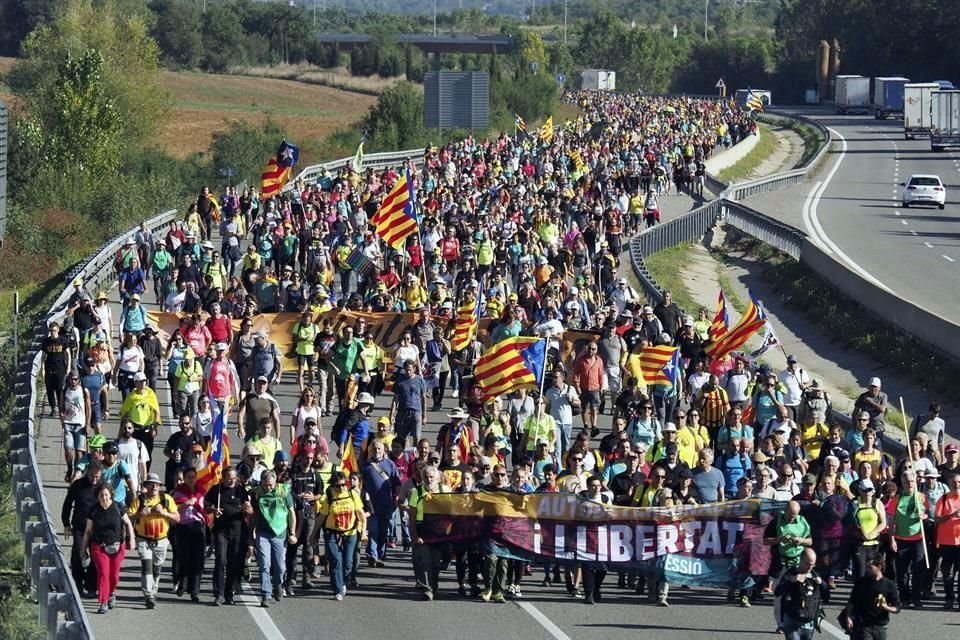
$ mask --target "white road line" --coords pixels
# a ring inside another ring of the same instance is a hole
[[[866,279],[887,291],[893,293],[890,289],[871,274],[861,267],[842,251],[827,235],[820,224],[817,215],[818,204],[825,190],[835,175],[845,157],[848,147],[846,139],[836,130],[830,129],[831,133],[839,139],[841,144],[841,151],[837,160],[822,183],[818,183],[810,193],[807,199],[810,203],[809,212],[810,225],[808,231],[812,228],[814,232],[810,235],[820,234],[820,244],[828,254],[836,253],[839,258],[850,268]]]
[[[571,640],[569,636],[565,633],[530,602],[520,602],[514,601],[515,604],[522,609],[532,617],[556,640]]]
[[[946,255],[941,255],[941,257],[948,261],[952,263],[956,261],[952,258]]]
[[[260,631],[267,640],[285,640],[285,638],[273,621],[265,609],[259,607],[259,601],[255,598],[248,596],[235,596],[236,601],[247,609]]]
[[[836,626],[829,622],[825,620],[821,620],[820,625],[821,630],[825,631],[840,640],[848,640],[849,636],[842,630]]]
[[[904,220],[901,220],[901,222],[903,225],[907,225],[909,224],[908,221]]]
[[[933,249],[933,245],[932,244],[928,242],[924,242],[924,244],[927,248],[932,249]]]
[[[897,210],[894,210],[894,214],[897,216],[901,216],[901,212]]]
[[[917,235],[917,232],[913,230],[910,230],[910,233],[915,236]]]

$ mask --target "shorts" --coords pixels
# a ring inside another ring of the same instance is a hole
[[[404,440],[410,435],[419,440],[422,424],[422,416],[420,412],[407,409],[398,409],[394,426],[397,438]]]
[[[314,367],[315,357],[313,354],[309,355],[297,354],[297,359],[298,367],[303,367],[305,366],[311,369],[315,368]]]
[[[580,393],[581,404],[583,408],[590,407],[599,407],[600,403],[600,396],[601,394],[599,390],[593,391],[587,391],[585,390]]]
[[[84,451],[87,449],[86,440],[86,430],[83,424],[65,424],[63,430],[63,445],[65,450],[75,450]]]
[[[102,425],[104,421],[102,408],[99,404],[91,407],[91,424],[96,427]]]

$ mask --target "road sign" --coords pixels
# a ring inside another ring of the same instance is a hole
[[[725,88],[725,84],[722,78],[720,78],[715,85],[715,88],[720,89],[721,89]]]
[[[555,76],[557,83],[561,84],[565,83],[566,77],[563,73],[559,73]]]
[[[237,175],[237,169],[232,167],[224,167],[219,169],[219,175],[226,177],[232,177]]]
[[[536,72],[538,70],[539,66],[540,65],[536,62],[532,62],[530,65],[530,69],[534,72]]]

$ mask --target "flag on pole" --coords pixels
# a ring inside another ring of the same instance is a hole
[[[346,261],[352,270],[364,276],[369,277],[376,271],[376,266],[362,251],[359,247],[354,247],[348,255]]]
[[[352,163],[352,168],[355,172],[360,173],[363,171],[363,161],[364,155],[363,148],[365,140],[365,136],[363,136],[360,141],[356,152],[353,158]]]
[[[481,278],[480,286],[478,290],[478,294],[475,301],[466,300],[458,309],[454,327],[454,334],[451,345],[452,351],[459,351],[468,348],[476,336],[479,326],[479,321],[481,313],[481,298],[480,294],[483,290],[483,278]]]
[[[726,305],[725,297],[721,288],[719,292],[716,311],[714,318],[708,332],[710,340],[714,342],[718,341],[726,335],[730,325],[729,314]]]
[[[382,202],[379,208],[370,221],[374,226],[378,235],[390,246],[402,252],[407,237],[417,231],[418,227],[415,208],[416,200],[416,194],[408,168],[398,180]]]
[[[220,412],[218,402],[211,398],[210,403],[214,418],[212,424],[212,437],[207,449],[206,456],[207,463],[205,467],[199,470],[197,476],[197,484],[205,493],[221,481],[222,468],[230,463],[229,452],[229,443],[226,428],[226,411]],[[226,408],[229,409],[229,400]]]
[[[675,367],[677,371],[670,368],[679,353],[679,348],[667,345],[646,346],[639,355],[639,365],[645,382],[648,387],[657,384],[674,385],[674,376],[678,374],[679,366]]]
[[[512,337],[491,346],[480,358],[475,369],[475,382],[482,389],[484,398],[495,397],[509,392],[522,386],[539,387],[541,382],[546,359],[546,339],[527,337]]]
[[[515,114],[515,126],[518,131],[526,132],[527,129],[525,121],[519,114]]]
[[[751,358],[758,358],[771,348],[781,344],[771,323],[767,322],[764,335],[760,347],[751,353]]]
[[[265,199],[277,195],[291,178],[293,170],[299,159],[299,148],[283,139],[277,152],[268,162],[261,176],[261,197]]]
[[[576,171],[583,173],[587,168],[580,150],[574,150],[570,152],[569,156],[574,165]]]
[[[340,469],[347,473],[356,473],[360,471],[360,467],[357,455],[354,448],[352,435],[348,433],[343,447],[341,453],[341,460]]]
[[[755,111],[764,112],[764,107],[763,102],[760,96],[754,93],[752,89],[748,88],[748,93],[745,105],[750,111]]]
[[[554,128],[552,116],[549,116],[539,131],[539,136],[540,140],[548,144],[552,143],[554,135]]]
[[[747,310],[736,324],[722,339],[708,344],[705,350],[710,357],[716,359],[742,347],[753,334],[766,324],[766,315],[753,293],[748,291],[750,300]]]

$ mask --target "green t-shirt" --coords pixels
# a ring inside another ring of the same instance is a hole
[[[336,377],[341,380],[345,379],[354,372],[359,354],[363,348],[363,341],[357,338],[353,338],[351,342],[345,345],[340,339],[335,344],[332,350],[331,363],[337,367],[340,372]]]
[[[257,525],[259,530],[271,533],[275,537],[285,536],[287,533],[288,513],[293,507],[293,501],[287,488],[283,484],[279,484],[271,491],[267,491],[258,486],[254,493],[254,504],[259,517]]]
[[[809,523],[802,515],[798,515],[794,522],[786,522],[781,514],[778,520],[777,531],[779,537],[790,536],[797,538],[809,538],[811,534]],[[779,553],[784,566],[788,568],[793,567],[797,565],[805,547],[801,544],[785,543],[780,542],[779,545]]]
[[[897,501],[897,505],[895,513],[895,527],[894,536],[898,538],[907,539],[913,538],[919,536],[920,532],[920,520],[918,516],[917,499],[916,494],[901,495]]]

